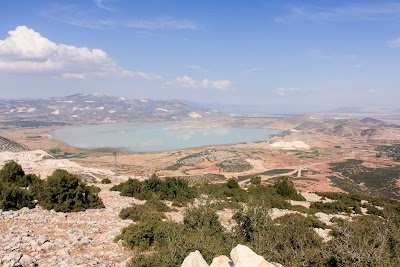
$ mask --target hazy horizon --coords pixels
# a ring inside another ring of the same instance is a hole
[[[398,106],[400,77],[397,73],[400,68],[400,31],[394,27],[400,20],[400,3],[393,1],[339,1],[318,3],[305,1],[227,1],[187,1],[152,0],[144,2],[120,0],[54,1],[5,0],[0,3],[0,14],[3,19],[0,25],[0,78],[2,82],[1,98],[44,98],[64,96],[79,93],[95,93],[132,98],[148,98],[160,100],[177,99],[225,107],[245,107],[277,113],[310,112],[323,112],[345,107],[384,106]]]

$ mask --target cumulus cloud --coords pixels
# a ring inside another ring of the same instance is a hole
[[[215,81],[207,79],[203,79],[202,81],[197,81],[191,77],[187,75],[183,75],[185,76],[178,77],[174,80],[166,82],[164,87],[169,87],[190,88],[208,88],[220,90],[226,90],[233,84],[228,80],[217,80]]]
[[[50,74],[54,76],[71,79],[84,79],[90,77],[117,76],[120,77],[137,77],[150,80],[161,78],[157,75],[129,71],[120,67],[109,57],[107,53],[99,49],[90,49],[86,47],[76,47],[71,45],[61,44],[57,44],[44,37],[39,33],[25,26],[18,26],[15,30],[9,31],[9,36],[4,40],[0,40],[0,72],[19,73],[35,73]]]
[[[278,96],[285,96],[292,95],[300,93],[301,89],[297,88],[277,88],[273,90],[274,94]]]
[[[376,89],[370,89],[369,88],[368,93],[372,93],[371,94],[378,92],[377,91]]]
[[[186,76],[178,77],[173,81],[170,81],[169,84],[172,85],[176,85],[178,87],[191,88],[195,87],[197,83],[194,79],[189,76],[185,75]]]
[[[396,48],[400,47],[400,37],[397,38],[393,40],[391,40],[387,42],[387,46],[391,48]]]

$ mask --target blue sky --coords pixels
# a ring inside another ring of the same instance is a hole
[[[321,111],[347,106],[398,106],[400,77],[400,1],[319,1],[237,0],[105,0],[57,1],[1,0],[0,5],[0,78],[2,82],[0,93],[0,98],[61,96],[76,93],[100,93],[131,98],[182,99],[203,103],[236,104],[254,105],[268,112],[303,111]]]

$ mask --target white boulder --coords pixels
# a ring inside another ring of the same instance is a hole
[[[234,263],[234,267],[276,267],[271,263],[267,262],[263,257],[256,254],[256,253],[246,246],[238,244],[235,248],[234,247],[230,253],[231,258]]]
[[[205,260],[203,258],[201,254],[197,249],[195,252],[191,252],[185,259],[182,264],[181,267],[209,267],[209,266]]]

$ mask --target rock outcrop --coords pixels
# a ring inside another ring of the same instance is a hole
[[[210,265],[205,261],[199,251],[191,252],[187,258],[186,257],[184,261],[180,267],[284,267],[278,263],[271,263],[267,261],[261,256],[258,255],[252,250],[246,246],[238,244],[230,253],[231,259],[226,256],[215,257]]]
[[[234,263],[234,267],[273,267],[275,266],[271,263],[267,262],[264,258],[256,254],[256,253],[246,246],[238,244],[234,249],[233,248],[230,254],[231,258]]]
[[[29,151],[30,149],[30,148],[24,145],[18,143],[8,138],[0,136],[0,152],[8,151],[13,152]]]
[[[187,256],[181,266],[182,267],[209,267],[209,266],[205,260],[203,258],[201,254],[197,249],[195,252],[191,252],[188,257]]]

